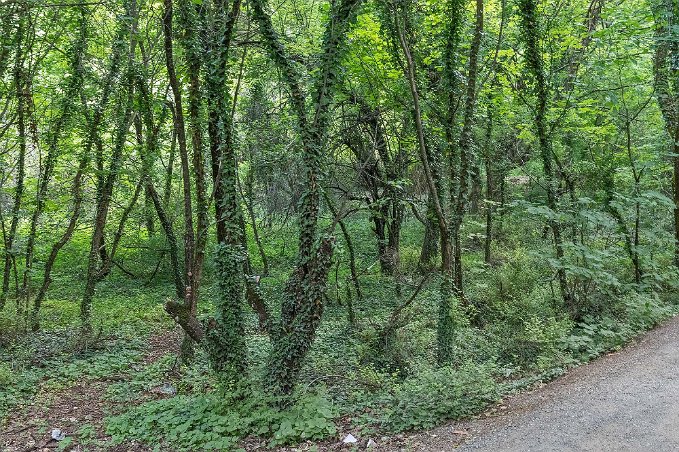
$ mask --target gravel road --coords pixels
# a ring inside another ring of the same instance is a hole
[[[571,371],[564,376],[536,390],[505,400],[498,410],[502,415],[444,426],[411,438],[406,449],[431,452],[456,450],[469,451],[537,451],[541,452],[556,451],[654,451],[679,451],[679,316],[660,326],[620,352],[608,355]]]

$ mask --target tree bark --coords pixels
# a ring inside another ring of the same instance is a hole
[[[131,123],[132,115],[134,71],[134,52],[136,47],[137,7],[136,0],[129,0],[126,4],[126,16],[130,18],[129,41],[126,72],[121,88],[123,95],[122,105],[118,105],[117,114],[118,118],[117,129],[109,167],[103,180],[100,195],[97,204],[87,269],[86,285],[80,307],[80,314],[83,333],[87,338],[91,333],[91,319],[92,301],[96,284],[100,276],[98,265],[99,254],[104,243],[104,234],[110,204],[114,187],[122,165],[123,153],[127,136]],[[112,249],[109,261],[114,253]],[[120,20],[124,24],[126,20]]]
[[[547,113],[548,89],[539,42],[539,18],[535,0],[519,0],[519,11],[521,22],[521,30],[526,48],[525,57],[526,65],[536,84],[536,92],[537,102],[535,116],[535,125],[537,132],[541,158],[547,187],[547,206],[555,215],[558,211],[558,193],[557,180],[554,173],[551,141],[547,125]],[[572,316],[578,317],[578,308],[568,288],[567,277],[564,268],[560,266],[556,272],[561,295]],[[556,257],[561,262],[564,256],[563,240],[561,233],[561,226],[557,220],[552,218],[548,222],[549,226],[552,231]]]
[[[19,8],[18,18],[14,73],[14,81],[17,99],[17,135],[19,143],[19,149],[17,165],[17,174],[11,218],[10,228],[5,240],[4,264],[2,290],[0,297],[0,309],[4,308],[8,296],[12,264],[16,253],[14,249],[15,241],[23,198],[25,171],[25,161],[27,148],[26,125],[26,91],[28,84],[26,80],[27,74],[24,65],[23,45],[24,31],[27,13],[26,5]]]

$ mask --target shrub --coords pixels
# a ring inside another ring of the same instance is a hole
[[[458,418],[478,413],[491,403],[499,399],[498,387],[492,376],[494,365],[479,365],[469,362],[458,368],[446,367],[424,371],[397,384],[392,392],[377,402],[375,409],[378,426],[387,431],[402,431],[417,428],[429,428],[445,420]]]
[[[666,305],[661,301],[657,293],[647,294],[632,292],[625,297],[622,301],[624,307],[625,317],[628,324],[636,331],[644,331],[656,325],[673,314],[675,308]]]
[[[620,348],[637,334],[651,328],[674,313],[676,308],[664,304],[656,294],[631,292],[610,309],[608,314],[599,317],[585,316],[582,321],[578,323],[572,334],[566,340],[566,346],[581,360],[588,360],[608,350]]]
[[[0,363],[0,387],[7,387],[12,383],[13,379],[13,372],[11,366],[7,363]]]
[[[270,447],[306,440],[320,440],[336,433],[334,421],[335,411],[323,393],[309,393],[298,395],[286,409],[278,409],[280,400],[247,390],[228,393],[219,391],[197,396],[181,396],[147,403],[133,408],[128,412],[107,419],[107,433],[111,435],[113,444],[119,444],[128,440],[136,440],[149,444],[175,447],[182,450],[234,450],[242,438],[252,435],[268,438]]]
[[[564,340],[572,328],[572,322],[565,320],[558,320],[554,318],[541,319],[532,315],[524,325],[523,329],[517,336],[515,342],[516,346],[515,353],[516,361],[528,367],[543,371],[555,367],[561,367],[570,362],[570,357],[564,344]]]

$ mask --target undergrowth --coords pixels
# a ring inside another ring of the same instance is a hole
[[[355,323],[349,324],[347,286],[350,285],[346,252],[341,241],[336,252],[341,265],[335,266],[328,283],[327,307],[317,337],[300,374],[301,382],[293,399],[282,401],[269,395],[263,386],[269,339],[257,329],[257,319],[250,311],[245,323],[250,360],[246,383],[240,390],[224,386],[210,369],[203,352],[198,349],[192,364],[179,366],[175,355],[165,355],[148,365],[142,365],[147,336],[173,324],[163,311],[162,302],[172,294],[168,270],[164,265],[153,280],[142,275],[157,257],[131,251],[126,255],[127,268],[139,275],[138,281],[116,272],[101,284],[95,301],[95,329],[101,333],[96,343],[82,344],[77,336],[79,291],[76,281],[82,268],[67,252],[57,274],[51,297],[44,302],[41,333],[25,334],[9,308],[0,313],[0,418],[19,411],[34,399],[38,390],[57,391],[83,380],[116,376],[103,395],[112,413],[105,421],[111,445],[123,445],[134,440],[156,450],[235,450],[253,441],[272,447],[336,438],[348,428],[362,434],[392,433],[429,427],[482,412],[506,394],[551,378],[608,351],[619,349],[640,334],[677,312],[676,300],[671,298],[673,270],[656,268],[653,278],[639,286],[616,282],[625,280],[625,266],[615,275],[608,271],[599,275],[595,267],[586,271],[574,264],[568,270],[588,278],[582,297],[589,297],[589,308],[576,320],[567,315],[552,282],[553,268],[546,264],[539,232],[519,238],[508,233],[492,252],[499,263],[489,266],[483,263],[480,250],[465,253],[468,323],[458,326],[452,351],[453,365],[439,367],[434,356],[439,281],[433,276],[399,316],[397,326],[384,336],[392,314],[412,294],[422,277],[416,274],[419,242],[413,238],[422,235],[418,222],[406,222],[402,246],[402,273],[398,278],[383,277],[374,265],[370,231],[358,222],[347,222],[355,241],[363,298],[352,296]],[[295,234],[292,228],[281,228],[277,237],[266,245],[271,264],[271,275],[262,279],[261,289],[274,313],[294,252],[284,238]],[[214,275],[209,264],[202,292],[200,312],[207,313],[215,291]],[[472,223],[463,232],[469,236],[479,232]],[[83,438],[94,436],[90,427],[83,429]],[[68,273],[64,265],[80,270]],[[256,250],[250,250],[257,267]]]
[[[169,446],[182,450],[234,450],[241,440],[248,436],[265,437],[270,447],[308,440],[320,440],[335,434],[337,429],[333,420],[338,412],[323,392],[304,393],[288,400],[285,408],[280,408],[282,401],[258,391],[246,390],[229,392],[218,390],[207,394],[189,396],[181,395],[168,399],[150,402],[133,408],[125,413],[108,419],[107,432],[112,438],[112,444],[119,444],[131,438],[150,444],[156,444],[153,450],[160,451]]]

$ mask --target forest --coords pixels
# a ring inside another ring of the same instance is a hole
[[[573,367],[619,349],[679,310],[679,0],[3,0],[0,4],[0,407],[0,450],[178,451],[283,449],[288,450],[395,450],[406,435],[496,409],[504,397],[558,377]]]

